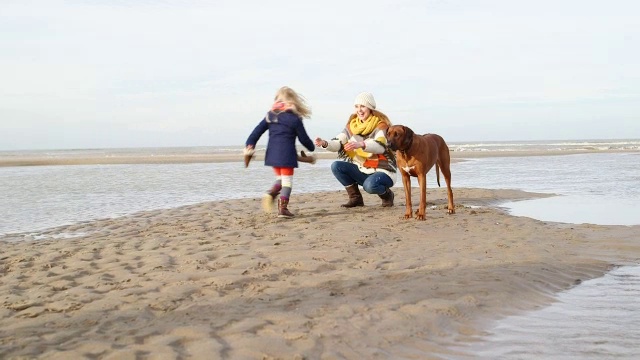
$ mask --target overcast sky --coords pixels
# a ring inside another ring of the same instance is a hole
[[[242,145],[268,109],[279,86],[288,85],[306,97],[313,110],[312,118],[304,122],[311,137],[331,138],[341,130],[353,108],[353,99],[361,91],[373,92],[379,108],[395,123],[407,125],[419,133],[436,132],[449,141],[528,140],[640,138],[640,0],[440,0],[296,1],[232,0],[227,1],[153,0],[0,0],[0,150],[120,147]]]

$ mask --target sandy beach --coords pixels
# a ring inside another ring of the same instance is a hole
[[[295,195],[289,208],[298,216],[288,221],[260,211],[260,198],[211,202],[50,229],[44,235],[77,234],[75,238],[2,243],[0,262],[0,358],[29,358],[172,359],[177,358],[262,359],[406,359],[466,358],[459,346],[483,333],[484,325],[500,317],[549,304],[557,292],[603,274],[614,266],[638,262],[640,246],[632,242],[640,231],[640,227],[559,224],[511,216],[496,206],[497,202],[549,196],[518,191],[455,188],[456,215],[446,215],[444,189],[430,189],[427,221],[403,220],[404,194],[396,190],[396,206],[371,215],[380,199],[365,193],[365,207],[349,210],[339,206],[346,199],[343,191]],[[414,188],[413,201],[417,205],[418,191]]]

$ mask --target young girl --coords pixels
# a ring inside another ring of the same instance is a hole
[[[277,91],[272,107],[265,117],[256,127],[246,141],[245,155],[252,155],[255,150],[255,145],[265,131],[269,130],[269,137],[265,157],[265,165],[273,167],[276,176],[276,180],[272,187],[263,197],[263,209],[269,213],[272,209],[274,200],[280,195],[278,202],[278,217],[289,218],[295,216],[287,209],[292,189],[292,179],[294,172],[294,168],[298,167],[297,153],[295,145],[297,138],[308,151],[315,151],[315,145],[308,135],[302,122],[302,118],[310,118],[311,110],[302,96],[290,88],[285,86]]]

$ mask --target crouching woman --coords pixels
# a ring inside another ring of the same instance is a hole
[[[336,136],[328,141],[318,137],[314,141],[316,145],[333,152],[337,152],[339,160],[332,163],[331,169],[335,177],[345,188],[349,197],[348,202],[340,206],[349,208],[353,207],[364,206],[364,201],[358,186],[362,186],[364,191],[371,194],[377,194],[382,200],[382,207],[393,207],[394,195],[391,189],[395,182],[397,169],[394,153],[386,145],[386,132],[391,123],[387,116],[381,112],[376,110],[376,104],[373,95],[365,92],[358,95],[354,102],[355,111],[350,116],[345,128]]]

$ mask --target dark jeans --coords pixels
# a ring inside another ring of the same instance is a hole
[[[334,161],[331,166],[331,170],[338,181],[344,186],[348,186],[356,183],[362,186],[367,193],[380,195],[385,193],[387,189],[393,186],[393,181],[390,176],[382,172],[375,172],[371,174],[366,174],[361,172],[356,164],[351,163],[344,161]]]

